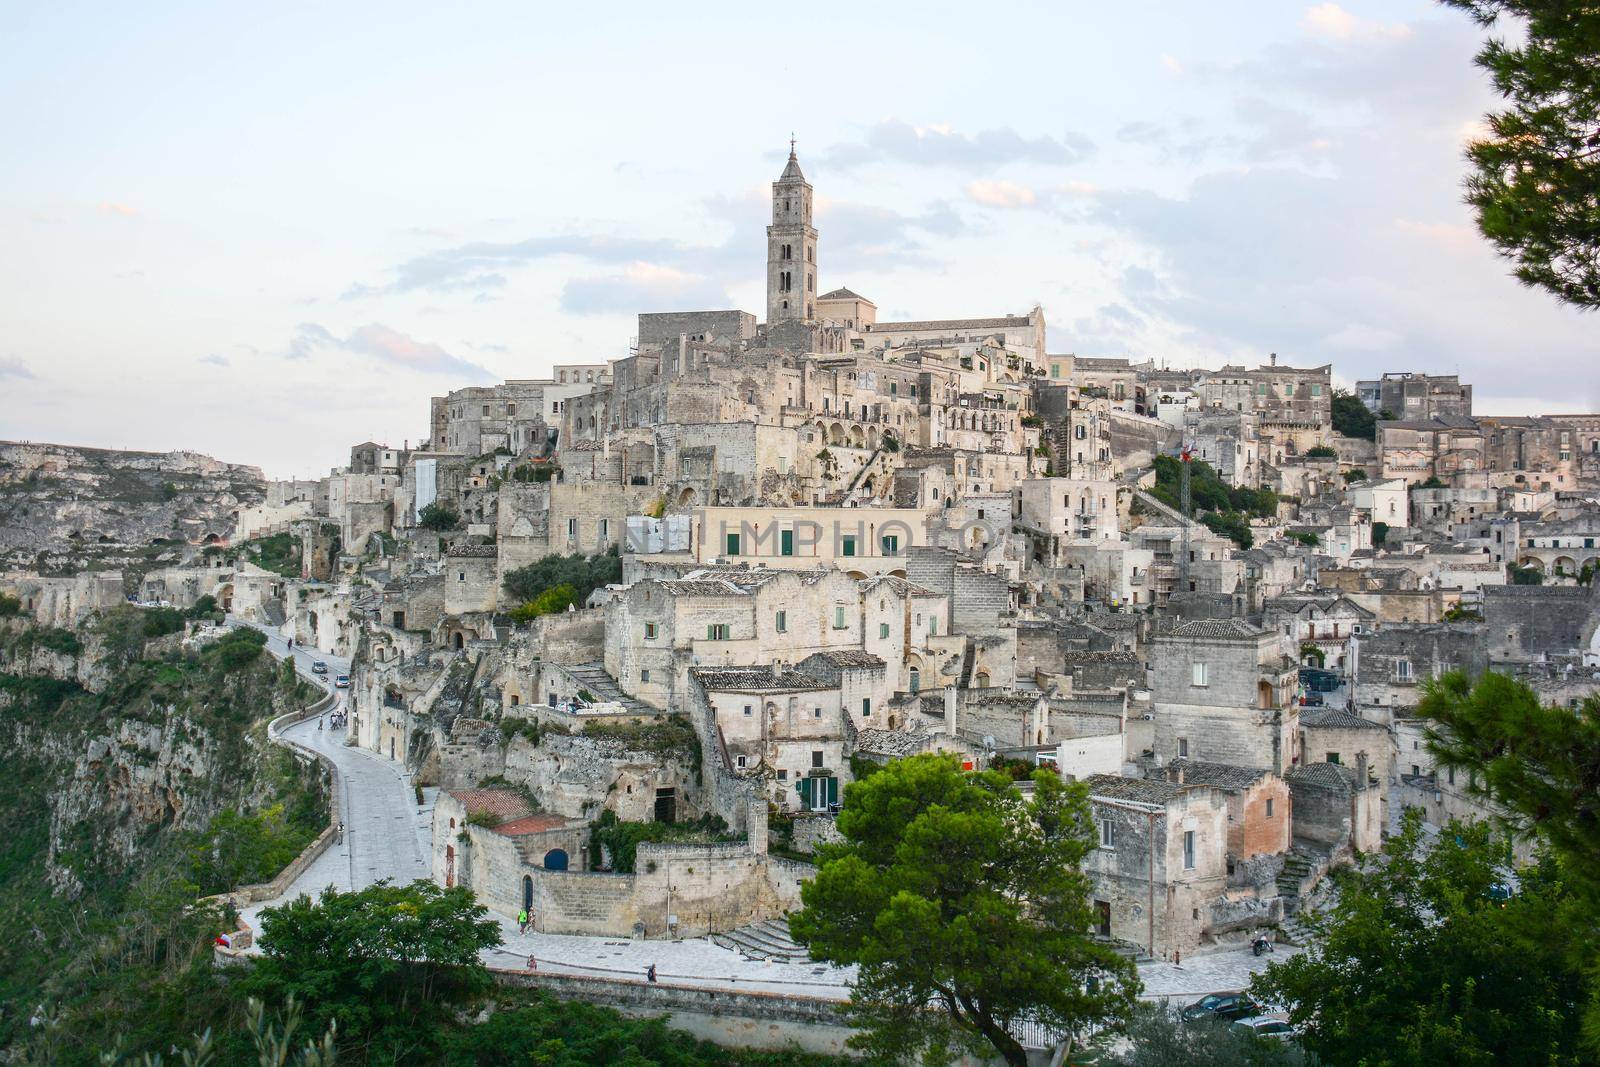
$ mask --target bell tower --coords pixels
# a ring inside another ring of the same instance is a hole
[[[798,163],[791,137],[791,151],[781,176],[772,186],[772,218],[768,227],[767,296],[767,324],[814,320],[817,295],[817,233],[812,224],[812,187],[805,179]]]

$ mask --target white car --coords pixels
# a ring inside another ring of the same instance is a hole
[[[348,675],[344,674],[336,675],[335,682],[336,688],[344,689],[350,687],[350,679]]]
[[[1283,1014],[1263,1014],[1235,1021],[1230,1028],[1237,1032],[1248,1032],[1264,1038],[1280,1040],[1291,1040],[1298,1036],[1298,1032]]]

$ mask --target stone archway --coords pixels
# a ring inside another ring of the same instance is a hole
[[[542,865],[546,870],[557,871],[565,871],[569,869],[569,857],[566,850],[558,848],[550,850],[544,855]]]

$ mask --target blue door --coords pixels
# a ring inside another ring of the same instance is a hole
[[[568,871],[569,858],[567,852],[562,849],[553,849],[546,853],[543,860],[544,869],[555,871]]]

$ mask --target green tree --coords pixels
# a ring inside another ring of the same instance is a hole
[[[1448,5],[1465,11],[1486,28],[1504,18],[1515,23],[1521,43],[1492,39],[1485,43],[1476,59],[1508,106],[1486,116],[1490,134],[1468,147],[1467,158],[1474,168],[1465,180],[1466,200],[1476,210],[1480,230],[1515,267],[1512,274],[1525,285],[1545,289],[1564,302],[1588,309],[1600,307],[1600,7],[1584,0],[1442,0]]]
[[[1355,394],[1342,390],[1335,390],[1331,399],[1331,417],[1334,430],[1342,436],[1368,440],[1376,440],[1376,417]]]
[[[16,617],[22,613],[22,603],[20,598],[7,594],[0,594],[0,618]]]
[[[461,520],[459,513],[451,505],[434,502],[423,507],[418,514],[418,524],[424,528],[440,532],[453,530],[459,527]]]
[[[1564,875],[1580,894],[1580,903],[1562,916],[1568,946],[1588,966],[1590,989],[1584,1024],[1589,1049],[1600,1052],[1600,697],[1588,696],[1577,708],[1544,703],[1529,686],[1501,673],[1486,673],[1474,684],[1461,672],[1451,672],[1427,684],[1418,712],[1432,723],[1428,745],[1438,763],[1465,778],[1467,790],[1492,806],[1514,832],[1535,837],[1549,846]]]
[[[542,593],[554,587],[565,585],[571,587],[573,603],[584,603],[596,587],[621,581],[621,559],[614,547],[606,553],[590,557],[577,554],[565,555],[553,554],[506,573],[502,586],[510,598],[520,603],[536,601]]]
[[[1431,843],[1424,834],[1420,810],[1409,809],[1398,832],[1361,870],[1345,872],[1332,910],[1317,922],[1309,951],[1272,966],[1250,984],[1253,995],[1284,1006],[1307,1048],[1335,1067],[1382,1067],[1417,1064],[1521,1064],[1563,1067],[1586,1062],[1579,1048],[1579,1019],[1584,990],[1583,973],[1572,964],[1560,918],[1572,904],[1571,889],[1552,860],[1521,872],[1516,894],[1505,897],[1507,842],[1488,823],[1450,823]]]
[[[444,888],[421,878],[405,887],[382,882],[348,894],[329,887],[316,902],[304,895],[280,907],[266,909],[261,915],[261,956],[252,973],[240,981],[253,993],[274,1004],[292,996],[306,1006],[310,1028],[318,1032],[337,1021],[341,1046],[364,1049],[367,1059],[420,1062],[431,1057],[430,1045],[456,1010],[480,997],[492,983],[478,953],[502,943],[498,927],[466,887]]]
[[[1079,1039],[1095,1025],[1119,1022],[1129,1014],[1139,985],[1129,960],[1092,938],[1088,883],[1080,864],[1094,842],[1086,790],[1045,770],[1034,775],[1035,793],[1026,800],[1003,774],[963,772],[954,756],[925,754],[897,761],[865,780],[849,784],[837,823],[843,842],[820,849],[818,874],[800,890],[805,908],[791,917],[791,929],[816,958],[859,967],[850,1007],[861,1032],[852,1042],[869,1053],[892,1060],[922,1054],[937,1060],[957,1049],[997,1051],[1011,1065],[1025,1064],[1026,1054],[1007,1028],[1029,1018]]]

